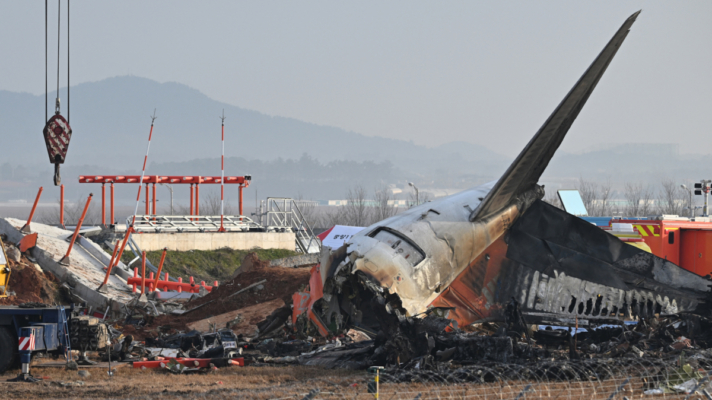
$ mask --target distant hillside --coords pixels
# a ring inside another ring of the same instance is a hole
[[[629,143],[613,145],[603,145],[586,152],[574,154],[560,152],[554,157],[545,174],[546,177],[564,178],[571,177],[576,178],[581,177],[594,180],[604,180],[609,179],[614,183],[639,181],[649,183],[657,183],[662,179],[668,178],[697,181],[701,179],[710,179],[712,171],[709,167],[709,156],[701,155],[679,154],[678,144]]]
[[[340,160],[390,162],[396,167],[420,173],[434,169],[449,170],[476,168],[481,171],[497,170],[506,167],[506,158],[481,146],[460,142],[429,149],[408,141],[371,137],[338,128],[307,123],[295,119],[271,116],[233,106],[210,99],[199,91],[177,83],[159,83],[148,79],[124,76],[78,85],[71,90],[71,123],[74,132],[68,155],[68,165],[94,164],[114,168],[136,168],[142,160],[150,124],[149,116],[156,107],[158,116],[155,127],[150,159],[155,162],[168,162],[220,156],[220,121],[218,117],[224,108],[226,117],[226,156],[260,160],[297,159],[306,153],[322,162]],[[3,162],[18,164],[48,163],[41,133],[44,119],[43,96],[0,91],[0,139],[4,145],[18,150],[4,154]],[[66,115],[66,89],[61,89],[63,115]],[[52,105],[55,94],[49,94]]]
[[[71,92],[71,124],[74,130],[67,163],[62,169],[68,197],[74,199],[93,189],[76,183],[79,174],[139,174],[150,125],[149,114],[158,109],[148,168],[148,174],[180,174],[219,175],[220,135],[219,115],[224,108],[226,117],[226,174],[231,175],[253,174],[254,180],[248,196],[293,196],[298,193],[313,199],[343,198],[345,191],[354,184],[361,184],[369,190],[385,184],[394,184],[409,191],[405,182],[414,180],[421,189],[449,193],[496,179],[506,170],[512,158],[497,154],[482,146],[466,142],[454,142],[433,148],[419,146],[409,141],[372,137],[338,128],[307,123],[295,119],[270,116],[215,101],[196,90],[177,83],[159,83],[148,79],[126,76],[77,85]],[[574,155],[558,151],[541,180],[551,188],[573,186],[579,177],[591,180],[611,179],[614,186],[627,181],[659,182],[661,178],[698,180],[712,178],[707,162],[709,157],[680,155],[675,144],[640,144],[602,145],[598,148]],[[0,90],[0,201],[12,199],[32,199],[39,185],[51,187],[52,167],[49,163],[41,134],[44,117],[43,97]],[[117,191],[117,200],[135,197],[134,186]],[[66,117],[66,89],[60,91]],[[175,192],[178,199],[186,197],[187,189]],[[476,141],[478,133],[473,131],[472,141]],[[498,132],[505,141],[507,132]],[[49,97],[52,104],[55,96],[52,92]]]

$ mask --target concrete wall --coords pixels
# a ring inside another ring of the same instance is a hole
[[[149,233],[133,234],[132,238],[143,251],[161,250],[165,247],[173,251],[204,250],[214,250],[227,247],[237,250],[248,250],[254,248],[295,250],[295,233],[261,232],[192,232],[190,233]]]

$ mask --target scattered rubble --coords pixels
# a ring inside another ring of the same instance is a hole
[[[383,382],[407,382],[430,379],[440,382],[488,382],[499,378],[524,379],[540,376],[585,380],[588,373],[604,378],[613,364],[621,368],[643,363],[653,368],[677,362],[679,373],[674,377],[667,376],[646,384],[648,393],[688,393],[704,378],[697,370],[712,368],[712,321],[709,317],[708,301],[702,302],[697,312],[639,318],[633,324],[589,326],[584,329],[528,325],[518,303],[512,300],[503,311],[505,322],[480,324],[462,327],[448,317],[449,309],[435,308],[416,318],[403,315],[386,306],[397,301],[392,295],[364,296],[369,289],[359,285],[351,288],[352,299],[360,297],[360,311],[379,324],[365,324],[325,337],[318,335],[312,321],[303,313],[293,324],[292,315],[293,293],[310,293],[310,270],[302,268],[277,268],[250,253],[232,278],[209,293],[194,294],[190,300],[166,300],[154,293],[129,295],[119,311],[108,316],[106,330],[94,333],[113,343],[107,348],[90,344],[77,350],[97,351],[100,359],[133,363],[134,368],[162,368],[171,373],[206,371],[233,365],[300,365],[363,370],[376,364],[386,367],[382,375]],[[19,290],[16,296],[0,300],[0,304],[43,303],[66,303],[62,296],[72,296],[71,289],[63,288],[53,274],[44,272],[23,253],[18,263],[10,256],[9,264],[13,271],[11,287]],[[570,365],[570,370],[562,375],[562,365]],[[15,249],[9,239],[6,248]]]
[[[219,328],[228,328],[237,334],[241,334],[247,336],[255,336],[258,332],[257,324],[262,321],[275,310],[284,307],[285,303],[281,298],[269,301],[210,317],[186,324],[189,329],[201,331],[209,331],[216,327]]]

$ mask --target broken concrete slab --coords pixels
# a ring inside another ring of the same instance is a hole
[[[156,298],[164,301],[171,300],[186,300],[191,298],[195,294],[190,292],[162,291],[156,291]]]
[[[187,325],[189,329],[200,331],[209,331],[212,323],[219,329],[223,328],[230,322],[235,322],[230,327],[235,333],[250,336],[257,334],[257,323],[261,322],[266,316],[271,314],[275,310],[285,306],[284,300],[279,299],[275,299],[270,301],[232,311],[193,322]]]
[[[100,245],[80,235],[77,239],[77,243],[82,246],[82,248],[91,254],[95,258],[105,266],[110,262],[111,256],[102,249]],[[119,262],[116,268],[112,269],[112,273],[119,276],[125,280],[132,276],[127,266],[123,262]]]
[[[279,259],[275,259],[270,261],[270,267],[296,268],[309,267],[313,266],[319,262],[319,253],[312,253],[308,254],[305,254],[289,257]]]
[[[95,309],[105,310],[108,306],[113,311],[120,311],[121,305],[131,300],[130,288],[123,279],[114,275],[110,276],[108,284],[101,293],[95,291],[103,281],[105,274],[103,267],[109,262],[104,263],[102,258],[96,256],[101,249],[98,245],[88,240],[77,241],[70,254],[71,264],[66,266],[57,263],[66,253],[69,244],[66,239],[72,235],[72,231],[32,222],[32,231],[38,233],[37,245],[31,251],[31,255],[44,270],[52,273],[62,282],[68,283],[72,288],[74,294],[82,299]],[[6,234],[11,241],[19,242],[23,236],[20,230],[26,221],[12,218],[0,218],[0,233]]]

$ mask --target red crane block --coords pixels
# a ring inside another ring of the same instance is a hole
[[[60,182],[59,171],[59,165],[64,163],[72,133],[72,130],[68,122],[64,117],[58,113],[50,118],[43,130],[43,134],[49,157],[51,163],[55,164],[55,186],[59,186]]]

